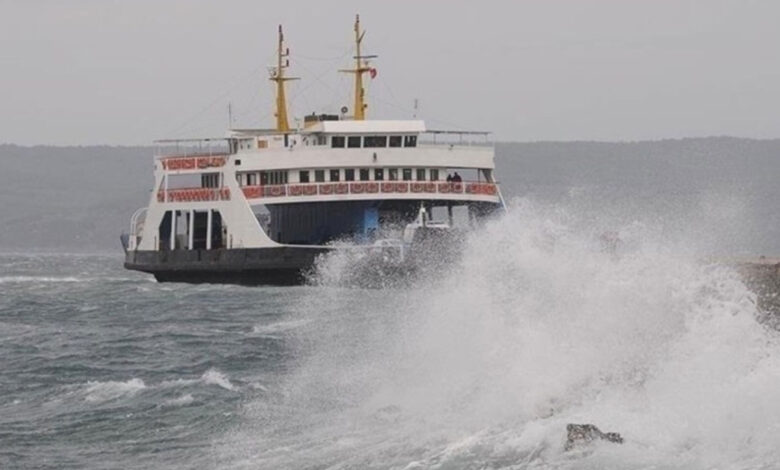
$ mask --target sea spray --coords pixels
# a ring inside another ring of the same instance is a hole
[[[616,228],[624,241],[617,253],[602,247],[598,220],[585,223],[558,208],[538,207],[525,201],[515,205],[512,214],[471,233],[462,254],[439,277],[416,280],[412,288],[369,290],[322,287],[299,301],[299,317],[308,321],[288,344],[298,349],[299,365],[287,379],[276,402],[257,402],[245,406],[245,425],[234,437],[230,452],[240,447],[240,456],[228,460],[229,466],[247,464],[302,467],[329,463],[336,468],[424,468],[609,467],[734,468],[780,465],[777,431],[780,407],[773,395],[780,386],[780,351],[775,334],[756,321],[755,297],[730,268],[700,263],[678,243],[672,249],[658,237],[658,230],[638,223]],[[563,452],[565,428],[568,422],[591,422],[624,435],[624,446],[600,445],[580,453]],[[351,266],[337,259],[327,268],[328,286]]]

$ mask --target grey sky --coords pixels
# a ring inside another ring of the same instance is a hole
[[[294,116],[315,111],[335,111],[343,104],[351,105],[351,80],[335,70],[349,65],[353,16],[359,12],[366,30],[366,50],[380,56],[374,63],[380,74],[368,85],[369,117],[411,118],[414,98],[419,98],[419,114],[431,127],[493,130],[501,140],[627,140],[713,135],[780,138],[780,1],[557,0],[499,1],[241,1],[126,0],[0,1],[0,142],[27,144],[143,144],[157,138],[222,135],[227,125],[227,103],[232,102],[236,126],[270,126],[273,94],[266,70],[274,54],[276,25],[282,22],[292,54],[292,73],[303,78],[289,87]]]

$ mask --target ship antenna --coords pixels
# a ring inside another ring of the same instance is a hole
[[[285,77],[284,73],[285,69],[289,67],[289,48],[284,47],[284,39],[282,25],[279,25],[278,32],[278,39],[277,62],[276,67],[272,69],[270,80],[276,82],[277,87],[276,106],[276,130],[280,132],[289,132],[290,130],[288,119],[285,89],[284,83],[287,81],[297,80],[297,77]]]
[[[359,15],[356,15],[355,25],[354,25],[356,49],[355,61],[356,61],[354,69],[339,70],[342,72],[349,73],[353,73],[355,76],[354,120],[365,120],[365,109],[368,107],[364,100],[363,74],[369,71],[372,78],[376,75],[376,69],[369,66],[365,59],[377,58],[377,55],[361,55],[361,43],[366,31],[360,31],[360,24]]]

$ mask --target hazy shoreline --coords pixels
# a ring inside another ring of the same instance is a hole
[[[709,137],[628,142],[576,141],[496,142],[496,165],[505,198],[522,197],[569,211],[573,216],[591,219],[592,230],[619,228],[636,222],[658,226],[658,230],[677,232],[686,226],[701,231],[686,237],[702,244],[702,252],[717,255],[780,255],[780,214],[774,209],[780,194],[774,175],[780,174],[780,140]],[[119,234],[126,229],[132,212],[147,204],[152,182],[153,146],[65,146],[1,144],[0,157],[5,171],[0,173],[1,221],[0,252],[61,252],[88,253],[120,251]]]

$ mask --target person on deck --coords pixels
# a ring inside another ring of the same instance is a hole
[[[452,182],[462,182],[462,179],[456,170],[452,178]]]
[[[452,175],[448,173],[447,178],[446,176],[446,181],[448,182],[452,182]]]

